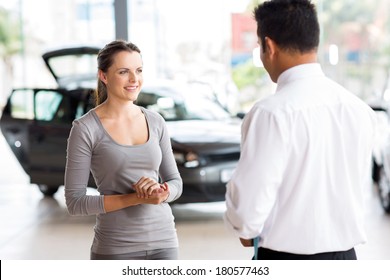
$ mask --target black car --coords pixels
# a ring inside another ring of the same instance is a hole
[[[1,130],[7,142],[26,173],[30,176],[31,183],[36,184],[44,195],[51,196],[63,185],[66,156],[66,146],[73,119],[80,117],[93,107],[93,94],[96,83],[96,58],[99,48],[87,47],[66,48],[47,52],[42,56],[58,84],[58,88],[21,88],[13,90],[3,111],[0,122]],[[225,197],[225,186],[240,156],[240,119],[233,117],[215,100],[199,91],[199,87],[192,87],[188,84],[184,86],[160,81],[153,84],[145,85],[137,100],[137,104],[160,113],[166,120],[176,161],[183,180],[183,194],[176,203],[223,201]],[[96,187],[91,176],[89,186]]]
[[[390,214],[390,103],[380,100],[381,101],[371,102],[369,104],[376,113],[377,117],[377,127],[376,138],[377,140],[373,150],[372,171],[372,178],[374,182],[377,187],[378,194],[381,204],[383,208],[386,213]]]

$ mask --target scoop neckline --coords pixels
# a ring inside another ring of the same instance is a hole
[[[95,108],[91,110],[93,116],[97,122],[99,126],[103,131],[104,133],[110,140],[112,142],[116,145],[123,147],[132,148],[141,147],[146,145],[150,142],[151,136],[149,121],[147,114],[143,107],[139,106],[145,118],[147,125],[148,134],[148,138],[146,142],[141,144],[133,145],[127,145],[118,143],[117,141],[112,138],[112,137],[104,127],[99,117],[95,111]]]

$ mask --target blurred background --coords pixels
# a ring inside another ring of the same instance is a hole
[[[47,68],[41,55],[50,50],[75,46],[92,46],[100,48],[114,39],[128,39],[140,47],[144,62],[145,86],[154,81],[162,79],[202,86],[232,115],[247,112],[256,101],[274,92],[275,85],[253,55],[257,49],[256,23],[253,18],[253,7],[262,1],[248,0],[14,0],[0,0],[0,117],[13,88],[57,88],[58,84]],[[374,160],[373,182],[368,182],[366,191],[367,209],[366,214],[368,243],[357,248],[360,259],[390,259],[390,175],[385,172],[390,170],[390,121],[387,105],[390,98],[390,0],[379,0],[374,3],[370,0],[316,0],[321,28],[321,41],[319,51],[319,59],[325,73],[371,105],[380,103],[378,114],[382,116],[381,129],[383,135],[380,148]],[[15,156],[15,152],[30,145],[12,136],[6,139],[0,134],[0,210],[2,229],[0,233],[0,259],[88,259],[90,246],[93,236],[94,217],[70,217],[67,212],[63,195],[63,185],[56,194],[45,195],[46,189],[31,187],[30,179]],[[180,255],[182,259],[250,259],[252,251],[240,245],[238,239],[225,229],[222,219],[225,208],[224,202],[219,200],[205,203],[186,203],[172,206],[175,217],[180,243]],[[194,161],[186,161],[183,166],[188,170],[197,171]],[[221,166],[227,172],[219,183],[224,185],[230,173],[226,166]],[[43,142],[41,152],[48,151],[47,145]],[[35,155],[42,163],[47,159]],[[208,145],[213,145],[214,139],[209,139]],[[216,151],[215,144],[210,151]],[[238,140],[231,144],[239,145]],[[239,133],[233,136],[239,139]]]
[[[144,57],[146,81],[158,78],[166,78],[184,81],[200,81],[211,85],[217,97],[233,111],[247,111],[255,101],[270,93],[273,86],[263,68],[255,66],[252,60],[252,51],[258,45],[255,31],[256,25],[252,15],[253,5],[263,1],[248,0],[67,0],[0,0],[0,106],[4,104],[12,87],[25,87],[56,86],[55,81],[47,70],[41,58],[41,54],[49,49],[73,45],[93,45],[101,47],[115,38],[129,39],[140,47]],[[320,61],[328,75],[364,99],[387,96],[389,92],[390,46],[390,35],[389,0],[377,0],[374,6],[371,0],[354,1],[350,0],[331,1],[316,0],[322,30],[320,53]]]

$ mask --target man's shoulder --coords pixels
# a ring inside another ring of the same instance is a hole
[[[258,111],[262,111],[272,113],[284,108],[286,104],[286,102],[285,98],[275,93],[273,94],[268,96],[254,103],[251,110]]]
[[[262,118],[272,118],[284,115],[284,111],[285,109],[283,105],[276,99],[274,95],[265,98],[254,103],[253,105],[245,117],[245,121],[248,121],[253,119]]]

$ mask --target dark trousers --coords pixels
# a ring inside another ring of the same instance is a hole
[[[346,251],[328,252],[308,255],[300,254],[295,254],[277,251],[261,247],[258,250],[258,259],[261,260],[357,260],[356,254],[354,248]]]

